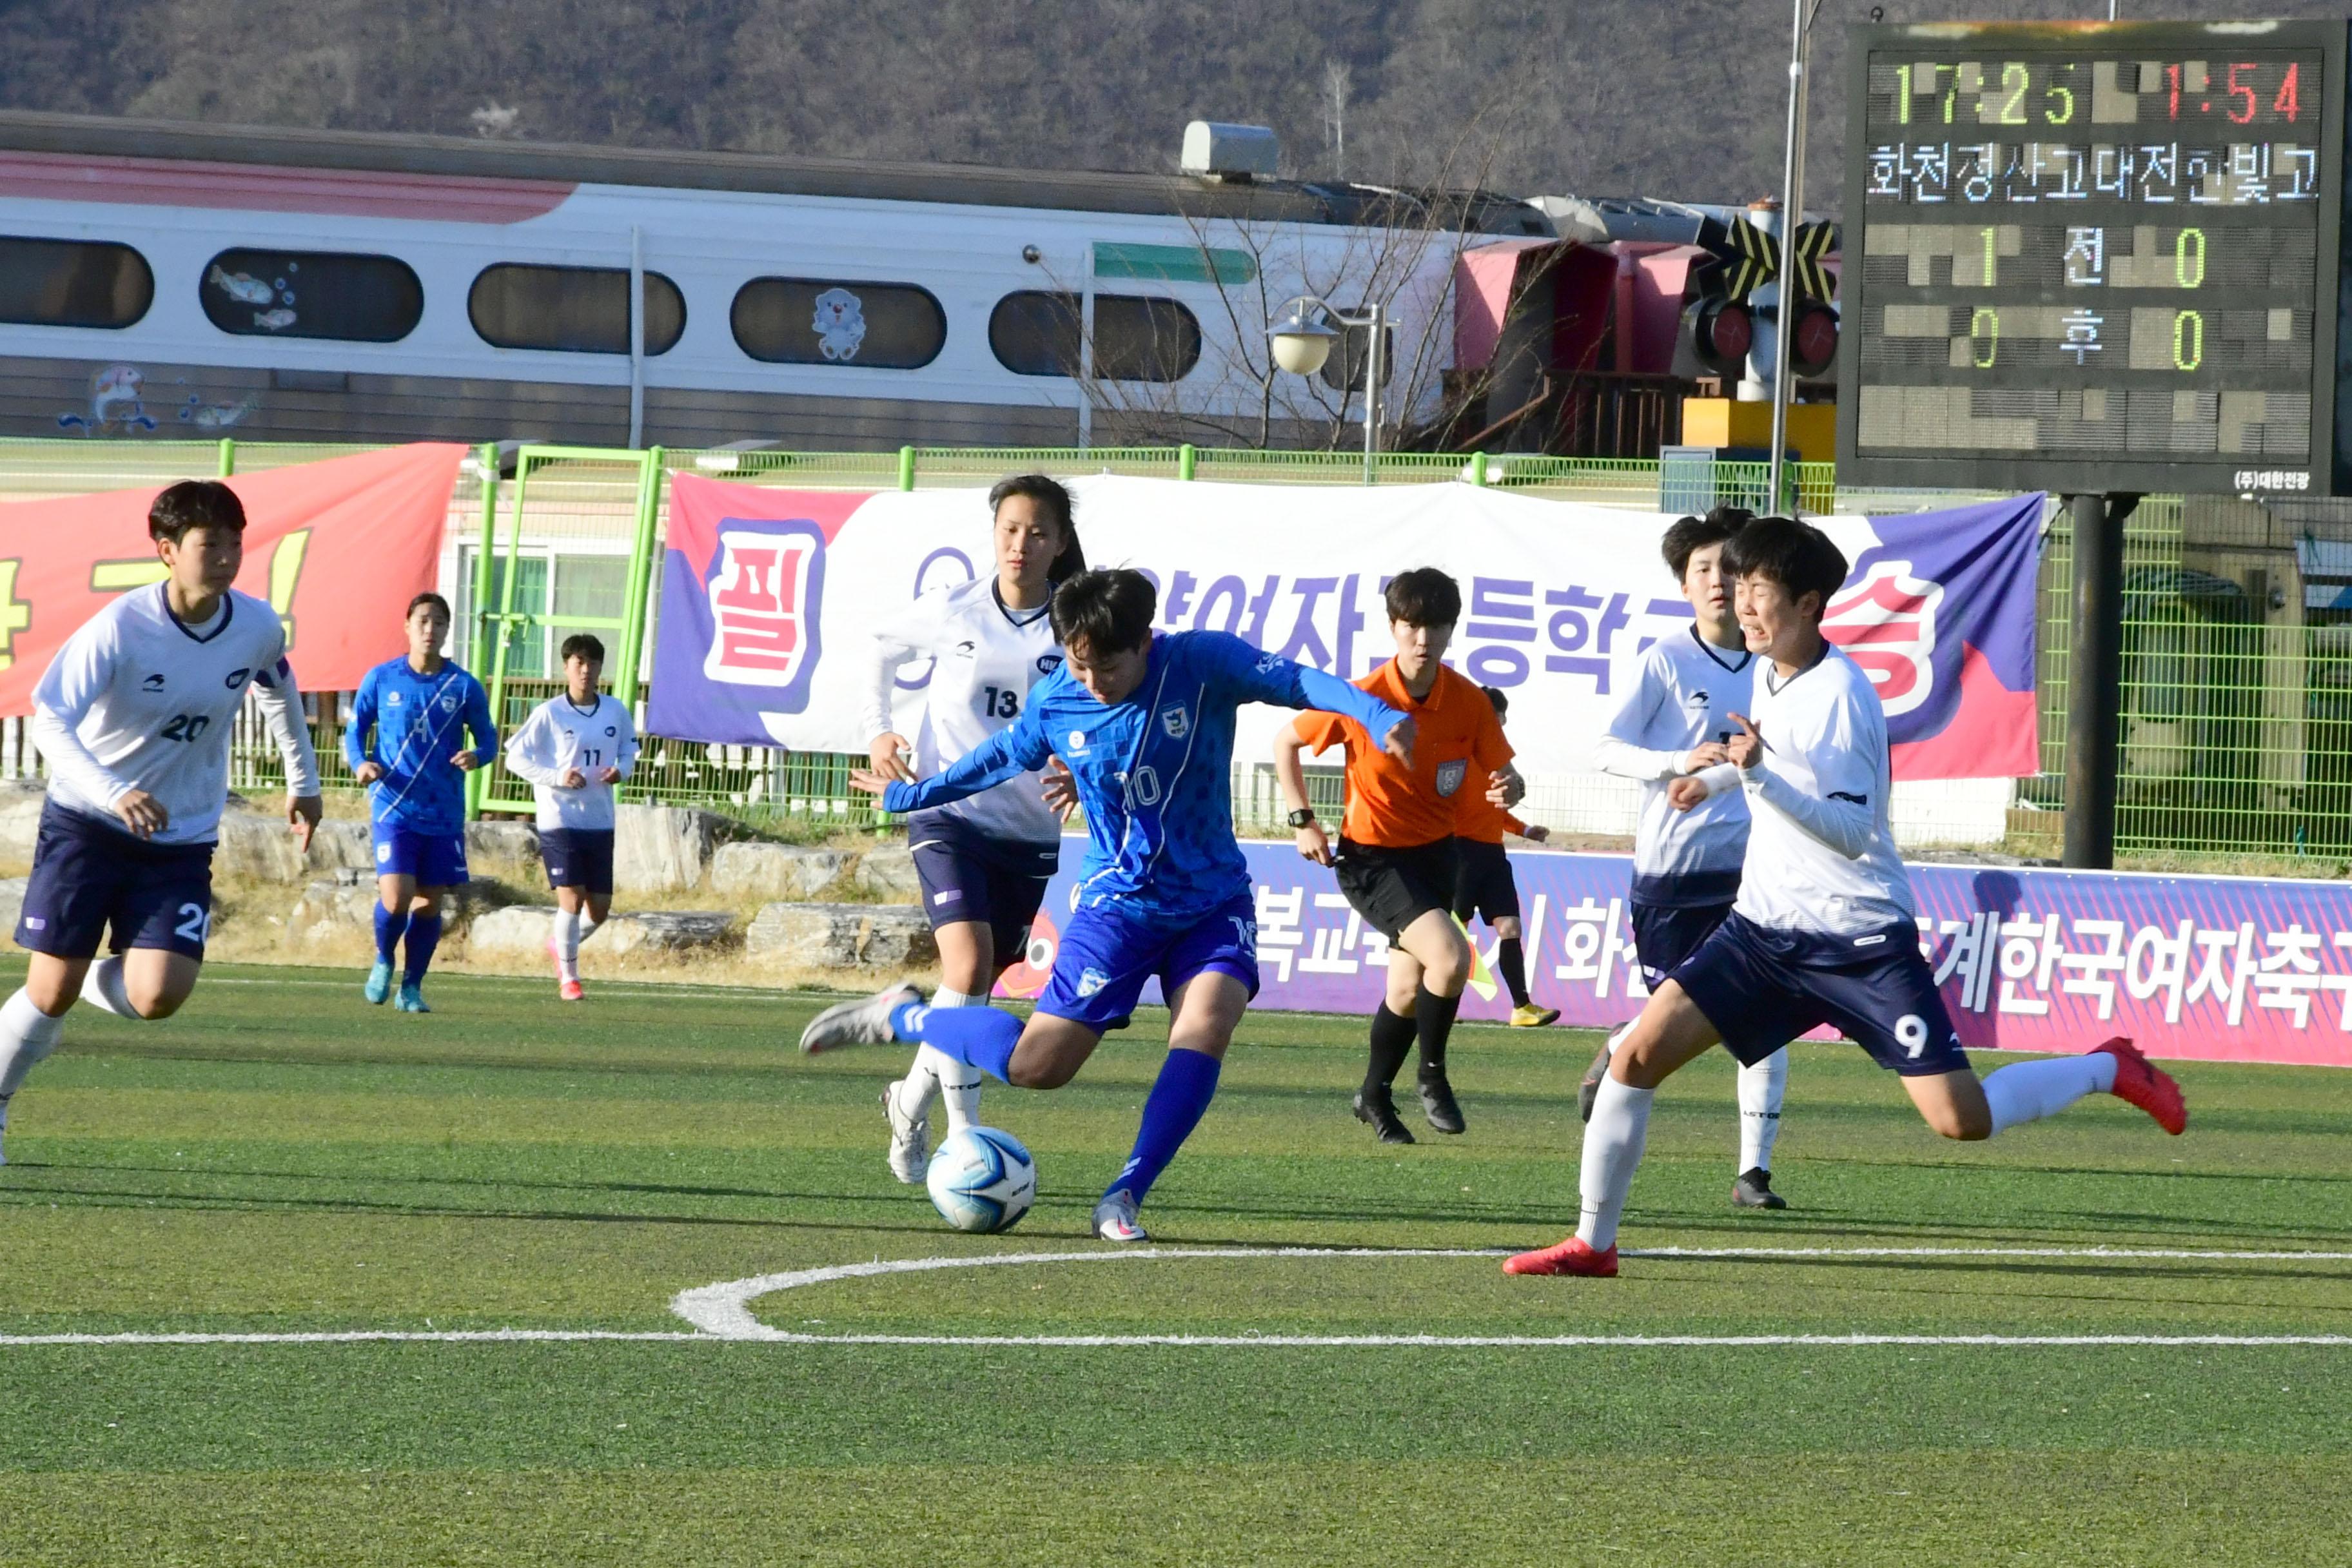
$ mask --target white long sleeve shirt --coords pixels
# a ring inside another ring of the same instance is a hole
[[[318,764],[285,650],[284,626],[268,603],[231,589],[212,622],[196,628],[181,622],[169,607],[168,584],[159,584],[123,594],[71,634],[34,690],[33,739],[47,766],[49,797],[62,807],[120,825],[114,807],[132,789],[152,795],[168,816],[167,826],[152,836],[157,843],[192,845],[215,842],[227,793],[228,761],[236,714],[250,693],[284,759],[289,794],[314,796],[320,791]]]
[[[1837,936],[1857,936],[1916,919],[1916,901],[1890,826],[1891,760],[1883,707],[1865,672],[1840,649],[1827,644],[1820,660],[1783,680],[1768,659],[1759,659],[1750,715],[1764,743],[1764,759],[1739,777],[1752,819],[1737,911],[1758,925]]]
[[[1727,742],[1735,731],[1727,714],[1748,711],[1757,659],[1744,649],[1727,650],[1703,640],[1695,623],[1682,633],[1663,638],[1645,651],[1638,675],[1595,747],[1595,765],[1605,773],[1643,781],[1644,789],[1635,839],[1633,897],[1636,903],[1674,908],[1730,902],[1738,892],[1749,830],[1748,804],[1738,790],[1717,794],[1688,811],[1677,811],[1667,801],[1668,784],[1685,773],[1688,753],[1700,743]]]
[[[533,784],[537,826],[542,829],[604,831],[614,826],[614,787],[597,776],[604,767],[616,768],[624,780],[633,773],[639,749],[628,707],[611,696],[600,694],[593,706],[583,709],[572,703],[567,692],[540,704],[509,739],[503,751],[509,770]],[[576,768],[586,781],[577,787],[562,787],[563,776]]]
[[[908,733],[894,720],[899,670],[912,660],[934,660],[924,693],[922,718],[913,732],[913,770],[919,779],[929,778],[1013,724],[1026,706],[1030,689],[1060,668],[1064,658],[1045,607],[1013,612],[1002,605],[992,575],[923,595],[875,633],[868,668],[865,731],[869,741],[886,732]],[[1042,802],[1040,775],[1031,771],[968,798],[940,807],[994,837],[1013,842],[1058,844],[1060,821]]]

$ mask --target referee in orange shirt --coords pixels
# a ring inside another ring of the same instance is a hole
[[[1416,735],[1412,765],[1396,762],[1352,720],[1320,711],[1303,715],[1275,741],[1276,769],[1301,856],[1331,867],[1351,907],[1391,942],[1384,1000],[1371,1018],[1368,1070],[1352,1109],[1387,1143],[1415,1142],[1395,1111],[1391,1085],[1408,1052],[1420,1046],[1419,1094],[1431,1129],[1458,1134],[1465,1125],[1444,1069],[1447,1040],[1475,961],[1451,910],[1459,874],[1454,824],[1464,792],[1489,793],[1507,808],[1525,792],[1494,709],[1478,686],[1441,663],[1462,612],[1461,592],[1453,578],[1434,568],[1418,568],[1393,578],[1384,595],[1397,656],[1355,683],[1414,718]],[[1322,752],[1336,743],[1347,748],[1347,805],[1336,856],[1307,798],[1301,750]]]

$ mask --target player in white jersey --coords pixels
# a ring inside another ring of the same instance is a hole
[[[1734,728],[1727,715],[1748,706],[1756,658],[1748,650],[1721,559],[1727,543],[1753,515],[1742,508],[1720,507],[1703,517],[1685,517],[1667,529],[1661,550],[1696,617],[1685,632],[1662,638],[1645,650],[1640,673],[1594,749],[1600,771],[1644,782],[1644,794],[1635,840],[1630,905],[1638,960],[1646,985],[1654,990],[1725,920],[1738,892],[1749,816],[1743,794],[1727,790],[1685,811],[1667,800],[1670,782],[1726,762]],[[1731,1194],[1736,1206],[1777,1209],[1787,1205],[1770,1188],[1770,1161],[1782,1111],[1789,1059],[1785,1047],[1737,1073],[1741,1148]],[[1612,1051],[1626,1031],[1622,1028],[1601,1047],[1580,1089],[1580,1112],[1587,1122]]]
[[[1883,708],[1864,671],[1820,635],[1822,611],[1847,576],[1846,560],[1821,531],[1789,518],[1751,521],[1726,547],[1746,645],[1759,657],[1752,719],[1735,712],[1727,763],[1669,784],[1673,805],[1689,806],[1727,787],[1744,790],[1753,818],[1737,905],[1704,944],[1659,985],[1610,1064],[1584,1140],[1580,1227],[1559,1245],[1509,1258],[1506,1273],[1612,1277],[1617,1272],[1616,1230],[1643,1144],[1652,1096],[1666,1077],[1719,1042],[1744,1064],[1758,1062],[1809,1029],[1830,1023],[1898,1075],[1929,1128],[1946,1138],[1973,1141],[2059,1112],[2092,1092],[2110,1092],[2146,1111],[2169,1134],[2182,1131],[2188,1114],[2178,1085],[2121,1037],[2081,1054],[2011,1064],[1979,1080],[1965,1056],[1919,946],[1914,898],[1889,826],[1891,764]]]
[[[1017,720],[1032,687],[1060,668],[1064,656],[1048,618],[1054,586],[1086,568],[1067,490],[1045,475],[1023,475],[1003,480],[991,490],[994,571],[967,583],[926,593],[874,635],[866,723],[873,771],[884,780],[914,782],[935,775]],[[1061,821],[1043,799],[1041,775],[1030,772],[965,799],[909,816],[908,840],[940,956],[942,982],[931,1006],[986,1005],[1001,971],[1025,956],[1030,928],[1058,861]],[[930,1100],[942,1092],[950,1131],[976,1121],[982,1078],[979,1071],[925,1044],[905,1079],[887,1088],[883,1098],[890,1130],[889,1168],[901,1182],[920,1183],[928,1170]],[[919,685],[925,693],[921,720],[911,743],[893,716],[898,693]],[[901,682],[900,668],[915,660],[929,660],[927,682]]]
[[[533,784],[541,856],[558,903],[549,945],[562,1000],[578,1002],[585,995],[577,970],[580,945],[608,917],[614,890],[614,786],[632,774],[639,750],[628,705],[598,690],[605,651],[600,639],[590,634],[574,634],[561,646],[567,689],[535,709],[505,744],[509,770]]]
[[[184,481],[164,489],[150,509],[149,525],[165,580],[125,593],[71,635],[37,686],[32,731],[50,779],[16,941],[32,953],[26,984],[0,1005],[0,1131],[11,1100],[31,1068],[57,1047],[64,1016],[79,996],[127,1019],[160,1019],[174,1013],[193,991],[204,956],[211,910],[210,863],[226,796],[228,752],[236,715],[250,692],[285,758],[289,822],[305,851],[320,812],[318,766],[287,659],[284,626],[270,605],[232,588],[243,561],[244,510],[234,491],[219,481]],[[109,957],[97,959],[100,942],[110,935]]]

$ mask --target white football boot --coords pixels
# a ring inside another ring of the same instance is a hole
[[[807,1026],[800,1039],[800,1050],[810,1055],[846,1046],[885,1044],[894,1040],[890,1019],[893,1010],[908,1002],[923,1002],[926,994],[910,983],[903,982],[865,999],[835,1005],[819,1013]]]
[[[1124,1188],[1107,1194],[1095,1207],[1092,1219],[1094,1232],[1098,1238],[1113,1242],[1132,1244],[1150,1242],[1150,1237],[1139,1223],[1137,1200]]]
[[[908,1079],[887,1084],[881,1096],[889,1129],[888,1166],[896,1180],[906,1184],[921,1184],[927,1177],[929,1156],[929,1114],[931,1090],[937,1082],[920,1064],[910,1069]],[[919,1075],[922,1080],[921,1110],[910,1114],[902,1108],[901,1091]]]

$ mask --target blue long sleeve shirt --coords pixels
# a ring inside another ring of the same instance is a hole
[[[358,689],[344,731],[344,758],[354,770],[370,760],[384,768],[384,775],[371,787],[371,820],[418,833],[445,834],[463,831],[465,821],[465,773],[450,761],[467,742],[485,766],[497,755],[499,742],[486,690],[473,675],[449,660],[430,676],[415,671],[404,656],[369,670]]]
[[[1382,739],[1404,715],[1351,683],[1258,649],[1227,633],[1195,631],[1155,636],[1143,681],[1126,700],[1106,706],[1063,668],[1033,689],[1022,718],[933,777],[917,784],[892,783],[883,799],[890,812],[916,811],[968,796],[1058,757],[1072,770],[1091,839],[1080,872],[1078,898],[1082,907],[1114,902],[1129,916],[1173,921],[1197,921],[1250,891],[1250,878],[1232,826],[1231,772],[1236,710],[1249,701],[1343,713]]]

